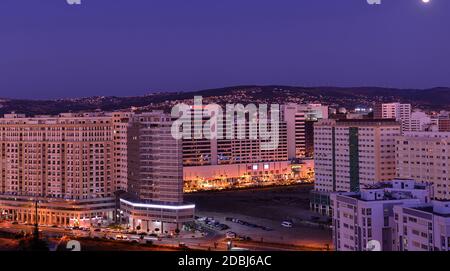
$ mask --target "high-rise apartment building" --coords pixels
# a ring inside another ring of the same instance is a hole
[[[114,196],[118,180],[114,177],[115,165],[113,160],[116,155],[114,147],[113,126],[111,117],[103,115],[89,114],[78,115],[68,114],[62,114],[58,117],[39,116],[34,118],[26,118],[22,115],[10,114],[0,120],[0,158],[0,168],[2,173],[0,177],[1,189],[2,194],[71,199],[78,199],[101,198]]]
[[[328,107],[320,104],[287,104],[280,107],[278,128],[277,126],[278,145],[271,149],[266,149],[261,146],[271,141],[259,136],[255,138],[250,138],[250,110],[245,113],[244,138],[239,138],[237,134],[238,124],[236,117],[232,123],[227,123],[228,112],[223,112],[223,122],[216,124],[223,129],[217,132],[227,135],[234,132],[234,137],[230,139],[226,136],[209,138],[205,137],[195,137],[195,132],[191,129],[191,138],[183,138],[183,153],[184,175],[187,190],[222,188],[237,185],[250,185],[254,183],[268,183],[287,182],[295,180],[309,182],[313,173],[312,161],[307,159],[313,155],[313,124],[319,120],[328,118]],[[197,122],[201,128],[211,119],[206,107],[199,105],[190,106],[190,116],[192,127]],[[268,129],[272,131],[272,121],[268,120]],[[255,125],[259,126],[261,120],[257,116]],[[270,111],[266,117],[271,117]]]
[[[181,141],[173,138],[171,134],[172,118],[168,115],[157,112],[151,112],[134,115],[131,120],[131,125],[128,136],[128,156],[137,162],[129,164],[132,169],[128,178],[128,192],[143,200],[179,203],[183,201],[182,184],[181,180],[183,172],[182,167],[182,156]]]
[[[315,168],[316,178],[315,189],[319,191],[325,191],[329,192],[338,191],[358,191],[361,185],[371,185],[379,181],[392,180],[395,176],[395,139],[400,133],[400,126],[396,121],[390,120],[368,120],[325,120],[318,122],[315,126]]]
[[[386,251],[396,250],[395,241],[396,237],[393,210],[396,206],[408,204],[427,204],[430,200],[430,187],[424,184],[419,184],[412,180],[396,179],[388,182],[381,182],[370,188],[363,189],[359,192],[333,193],[330,195],[333,212],[332,220],[333,224],[333,240],[335,249],[339,251],[361,251],[371,249],[372,245],[379,244],[379,250]]]
[[[433,184],[434,198],[441,200],[450,200],[450,132],[409,132],[396,139],[396,152],[397,176],[403,178],[412,178]]]
[[[282,111],[280,112],[277,135],[278,137],[277,145],[273,148],[263,148],[262,145],[267,144],[272,139],[265,139],[259,135],[255,138],[250,137],[249,115],[245,116],[246,120],[244,127],[244,136],[237,136],[238,126],[237,120],[231,123],[226,123],[226,114],[222,123],[223,131],[222,137],[212,138],[203,137],[196,138],[193,131],[191,138],[183,138],[183,146],[182,150],[183,154],[183,166],[200,166],[223,165],[282,161],[288,161],[288,143],[287,124],[283,117]],[[202,116],[204,108],[192,108],[192,123],[194,123],[194,115],[198,112]],[[202,117],[200,127],[210,118],[208,117]],[[268,130],[271,131],[271,122],[268,120]],[[232,133],[232,138],[227,134]]]
[[[38,222],[50,225],[91,225],[100,221],[115,220],[117,215],[132,226],[147,230],[156,228],[141,224],[155,222],[168,224],[167,229],[177,227],[182,223],[193,218],[194,206],[182,203],[182,176],[181,143],[173,138],[170,133],[171,116],[162,112],[140,113],[126,112],[100,113],[68,113],[57,116],[37,116],[29,118],[19,114],[8,114],[0,120],[0,209],[5,210],[14,219],[28,222],[35,221],[33,206],[37,200],[39,208]],[[117,206],[116,197],[121,190],[121,205]]]
[[[124,213],[124,217],[131,228],[148,232],[158,230],[165,233],[179,229],[183,223],[192,221],[195,205],[183,203],[183,179],[182,156],[182,142],[173,138],[171,133],[172,119],[170,115],[158,111],[136,114],[129,119],[130,126],[128,130],[128,149],[129,173],[127,189],[128,193],[120,197],[120,208]]]
[[[321,120],[315,125],[314,134],[315,191],[312,195],[311,208],[321,213],[330,214],[332,210],[324,203],[323,196],[330,192],[340,191],[347,192],[358,192],[361,186],[373,185],[377,182],[391,180],[395,177],[395,138],[401,134],[400,124],[393,119],[358,119],[354,120],[340,119]]]
[[[183,139],[183,162],[184,166],[193,166],[226,165],[233,164],[284,161],[300,158],[304,158],[311,154],[313,150],[313,134],[312,123],[320,119],[328,119],[328,106],[324,106],[320,104],[288,104],[281,106],[279,120],[279,142],[277,148],[270,150],[264,150],[261,146],[265,141],[259,137],[256,139],[249,138],[249,116],[246,114],[245,138],[228,138],[224,136],[221,138],[213,138],[209,139],[205,137],[198,138],[194,137],[194,131],[192,137]],[[195,123],[195,114],[200,115],[200,126],[202,126],[208,121],[209,117],[204,116],[204,107],[196,107],[192,106],[191,110],[192,123]],[[224,113],[223,118],[223,132],[225,135],[232,129],[235,133],[237,130],[237,121],[232,124],[226,123]]]
[[[314,132],[312,124],[313,123],[321,119],[328,119],[328,107],[320,104],[287,104],[283,106],[284,119],[286,120],[288,141],[288,155],[289,159],[311,157],[313,149],[313,134]]]

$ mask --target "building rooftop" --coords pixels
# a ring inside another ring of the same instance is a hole
[[[391,181],[380,182],[370,186],[362,188],[360,192],[347,193],[343,193],[342,195],[363,201],[387,201],[392,200],[415,199],[425,199],[429,198],[429,191],[430,185],[417,183],[413,180],[409,179],[395,179]]]
[[[327,125],[334,124],[340,126],[356,125],[357,126],[400,126],[400,122],[399,122],[394,119],[372,119],[368,118],[358,119],[353,119],[343,118],[333,119],[329,118],[331,119],[325,119],[321,120],[316,124],[321,125]]]
[[[407,207],[408,208],[420,211],[439,216],[444,217],[450,217],[450,200],[436,200],[431,202],[431,204],[421,206],[417,206]]]
[[[414,195],[414,193],[407,191],[388,191],[381,189],[380,190],[366,191],[364,191],[360,193],[352,195],[348,195],[351,197],[359,200],[366,201],[387,201],[392,200],[413,199],[418,198],[418,197]]]
[[[450,217],[450,213],[441,213],[436,211],[433,206],[420,206],[418,207],[409,207],[412,209],[424,212],[435,215],[447,218]]]

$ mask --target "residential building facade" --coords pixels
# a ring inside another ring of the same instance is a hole
[[[394,119],[400,122],[402,128],[402,132],[406,132],[411,131],[410,125],[412,109],[411,104],[393,103],[382,103],[376,105],[374,109],[374,119]]]
[[[148,221],[159,221],[177,227],[182,223],[193,219],[194,209],[192,205],[183,203],[182,162],[181,143],[172,137],[170,132],[171,116],[159,111],[148,113],[121,112],[66,113],[55,116],[42,116],[28,117],[17,114],[6,114],[0,121],[0,210],[24,222],[39,221],[49,225],[91,225],[109,220],[110,222],[119,218],[133,226],[134,222],[134,211],[141,211],[142,204],[149,204],[143,212]],[[160,215],[165,208],[171,212],[167,217]],[[172,213],[179,208],[184,212],[179,216]],[[118,204],[118,194],[127,202]],[[38,218],[33,215],[34,207],[38,207]]]
[[[379,245],[378,249],[384,251],[390,251],[395,250],[395,233],[394,229],[395,225],[393,211],[394,206],[406,204],[424,204],[430,202],[430,191],[428,186],[423,184],[419,184],[412,180],[397,179],[387,182],[381,182],[369,188],[365,188],[358,192],[342,192],[332,193],[330,197],[333,210],[332,222],[333,226],[333,240],[335,249],[339,251],[358,251],[371,250],[371,244],[375,243]]]
[[[440,200],[450,200],[450,132],[408,132],[396,139],[396,172],[397,177],[406,178],[413,178],[424,182],[433,184],[433,198]]]
[[[394,248],[398,251],[450,251],[450,203],[447,201],[433,201],[429,204],[409,205],[400,205],[394,207],[394,219],[395,223],[394,232]]]
[[[326,193],[339,191],[348,192],[358,192],[361,186],[372,185],[380,181],[392,180],[395,176],[395,138],[401,134],[401,126],[397,121],[390,119],[381,119],[377,120],[367,119],[330,119],[320,121],[315,125],[314,134],[314,148],[315,180],[314,193]],[[315,202],[314,199],[323,197],[315,197],[313,194],[311,202],[311,208],[316,211],[327,214],[331,214],[330,206],[324,206],[319,202]]]

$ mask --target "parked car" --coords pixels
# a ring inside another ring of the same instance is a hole
[[[234,232],[230,231],[226,233],[226,238],[231,239],[233,239],[237,237],[237,234]]]
[[[116,241],[117,240],[129,240],[128,236],[124,235],[119,235],[121,234],[115,236]]]
[[[159,239],[157,237],[149,236],[144,236],[144,240],[149,241],[156,241]]]
[[[292,228],[293,224],[292,222],[288,221],[283,221],[281,224],[282,226],[288,228]]]
[[[131,241],[139,241],[143,239],[144,238],[138,235],[131,235],[130,238]]]

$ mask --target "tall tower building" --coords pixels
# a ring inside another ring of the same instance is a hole
[[[187,139],[183,138],[182,142],[183,166],[196,166],[219,165],[282,161],[288,161],[287,143],[288,144],[287,124],[283,117],[282,111],[280,113],[278,128],[278,144],[276,148],[270,149],[261,148],[263,144],[270,143],[271,139],[263,139],[259,133],[257,138],[250,138],[250,132],[249,118],[248,114],[245,116],[246,120],[243,137],[239,138],[237,134],[238,129],[238,125],[236,121],[232,124],[225,121],[226,116],[224,113],[223,130],[224,135],[220,138],[215,138],[209,139],[205,137]],[[196,111],[203,115],[203,108],[192,108],[192,120]],[[227,133],[233,131],[234,135],[233,138],[226,137]],[[202,119],[202,125],[210,118],[206,117]],[[271,123],[269,120],[268,125],[268,130],[272,131]],[[268,117],[271,117],[269,112]]]
[[[287,127],[288,149],[288,155],[289,159],[310,157],[313,147],[312,148],[313,140],[313,123],[321,119],[328,119],[328,106],[324,106],[320,104],[297,104],[291,103],[283,106],[284,119],[286,120]]]
[[[391,119],[370,120],[360,119],[348,120],[344,119],[334,120],[320,120],[315,126],[314,135],[315,191],[312,195],[311,204],[312,209],[324,213],[330,214],[329,203],[327,197],[328,192],[357,192],[362,187],[374,184],[381,181],[392,180],[395,176],[395,138],[401,134],[401,128],[399,123]]]
[[[166,233],[181,229],[182,224],[193,220],[195,205],[183,203],[183,170],[182,141],[174,138],[171,133],[171,128],[173,120],[171,116],[161,111],[152,111],[133,115],[129,120],[130,124],[127,136],[127,146],[128,172],[127,193],[120,195],[120,208],[123,212],[123,218],[128,226],[138,231]]]
[[[162,112],[151,112],[134,115],[132,119],[132,124],[128,138],[130,167],[134,168],[130,172],[128,186],[128,192],[134,195],[141,200],[179,203],[183,201],[182,170],[182,157],[181,140],[176,140],[172,137],[171,132],[172,119],[170,115],[163,114]]]

